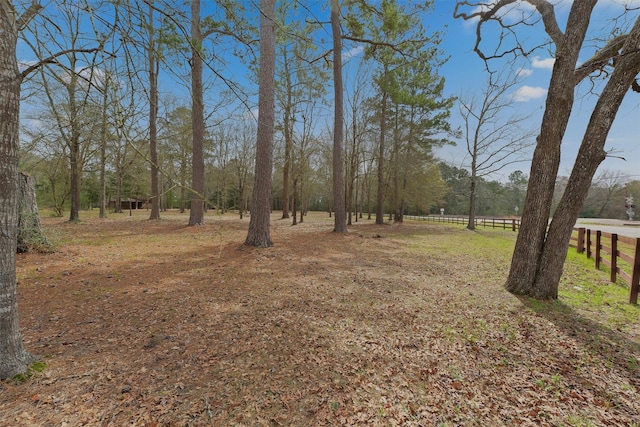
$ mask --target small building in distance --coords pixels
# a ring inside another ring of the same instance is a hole
[[[120,206],[121,210],[127,210],[146,209],[150,208],[150,204],[148,199],[144,197],[140,197],[138,198],[133,198],[121,199]],[[108,209],[115,210],[117,202],[116,200],[110,200],[108,205]]]

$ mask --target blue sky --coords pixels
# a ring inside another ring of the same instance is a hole
[[[448,27],[442,48],[451,57],[441,72],[446,78],[446,90],[448,94],[455,96],[480,92],[485,81],[484,64],[473,51],[475,40],[475,24],[452,18],[455,5],[455,0],[435,0],[435,12],[425,20],[432,29],[438,29],[444,25]],[[640,139],[638,121],[640,117],[640,94],[628,93],[612,128],[605,148],[611,155],[601,165],[598,173],[604,171],[617,172],[631,179],[640,180]],[[515,106],[525,114],[534,113],[529,123],[535,130],[539,128],[553,61],[548,52],[541,50],[533,55],[527,62],[520,65],[525,72],[514,98]],[[560,175],[569,175],[595,99],[594,95],[588,94],[588,85],[580,85],[577,92],[576,102],[562,148]],[[611,28],[611,19],[623,12],[623,3],[638,7],[640,1],[600,0],[591,25],[592,30],[587,38],[602,36]],[[457,147],[447,147],[438,151],[438,155],[444,160],[458,165],[464,164],[465,144],[460,140]],[[526,37],[530,45],[546,36],[540,24],[528,30]],[[502,174],[497,174],[496,179],[505,179],[511,171],[519,169],[528,174],[530,163],[507,166]],[[565,19],[571,2],[567,0],[557,1],[556,9],[561,21]],[[483,35],[487,42],[494,41],[497,35],[486,31]],[[587,60],[594,50],[585,49],[585,53],[579,57],[581,61]],[[602,46],[603,43],[587,42],[587,46]],[[635,19],[640,12],[629,12],[630,18]],[[462,122],[454,110],[454,123]]]
[[[451,96],[468,96],[481,93],[487,77],[483,62],[472,50],[475,42],[475,24],[452,18],[456,0],[436,0],[433,13],[425,17],[425,24],[433,32],[447,27],[441,48],[450,59],[440,72],[446,79],[446,95]],[[602,163],[599,171],[617,172],[631,179],[640,179],[640,140],[637,123],[639,116],[640,94],[629,93],[626,98],[610,133],[606,148],[612,155]],[[553,60],[548,51],[541,50],[520,64],[522,77],[521,83],[513,93],[514,107],[524,114],[532,114],[529,124],[531,128],[539,129]],[[562,150],[561,176],[569,174],[595,99],[594,94],[589,94],[587,84],[578,88],[575,107],[566,135]],[[610,30],[612,17],[621,15],[623,2],[640,8],[640,0],[625,1],[621,0],[600,0],[592,25],[593,31],[587,38],[601,36]],[[437,155],[443,160],[457,166],[467,166],[464,141],[460,140],[456,147],[448,147],[438,150]],[[526,42],[533,45],[547,37],[539,24],[528,29],[525,35]],[[527,162],[509,166],[493,177],[505,181],[510,172],[519,169],[528,174],[530,166]],[[558,0],[556,9],[561,20],[566,17],[571,0]],[[602,42],[590,41],[580,60],[585,61],[593,52],[593,48],[602,46]],[[311,9],[317,9],[320,17],[327,15],[326,0],[318,0]],[[244,80],[236,74],[246,75],[247,69],[241,72],[225,69],[223,73]],[[20,60],[32,59],[22,44],[19,49]],[[488,44],[494,41],[497,35],[486,30],[483,35]],[[462,122],[455,107],[452,120],[454,126],[459,126]],[[640,12],[636,11],[629,14],[631,22]],[[494,68],[500,68],[500,64],[493,63]],[[172,91],[177,89],[174,81]],[[346,81],[350,77],[346,71]]]

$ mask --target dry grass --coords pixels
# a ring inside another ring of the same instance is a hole
[[[511,232],[481,230],[473,233],[460,227],[413,223],[397,226],[378,226],[362,220],[345,235],[331,234],[332,222],[325,214],[312,214],[295,228],[273,215],[273,248],[258,249],[242,246],[248,221],[211,213],[206,226],[189,228],[186,215],[166,214],[160,222],[145,221],[146,211],[132,217],[111,215],[108,220],[88,219],[76,225],[48,217],[44,222],[61,239],[58,253],[18,255],[19,299],[22,331],[28,350],[41,355],[49,368],[24,384],[0,384],[0,424],[49,426],[260,425],[407,425],[424,426],[551,425],[556,426],[635,425],[640,424],[640,352],[633,326],[616,330],[563,302],[541,304],[515,298],[502,289],[514,236]]]

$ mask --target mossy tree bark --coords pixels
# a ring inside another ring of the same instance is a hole
[[[26,252],[35,247],[42,249],[51,245],[43,232],[39,215],[35,190],[31,176],[21,172],[18,176],[18,194],[19,208],[18,225],[17,248],[18,253]]]

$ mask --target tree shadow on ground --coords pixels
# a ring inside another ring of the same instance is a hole
[[[636,391],[640,391],[640,344],[625,336],[624,332],[613,329],[581,314],[566,304],[560,301],[539,301],[526,297],[518,297],[523,305],[529,308],[537,314],[551,322],[565,335],[574,338],[589,354],[601,359],[607,368],[616,372],[622,376],[628,378],[629,384],[633,386]]]

